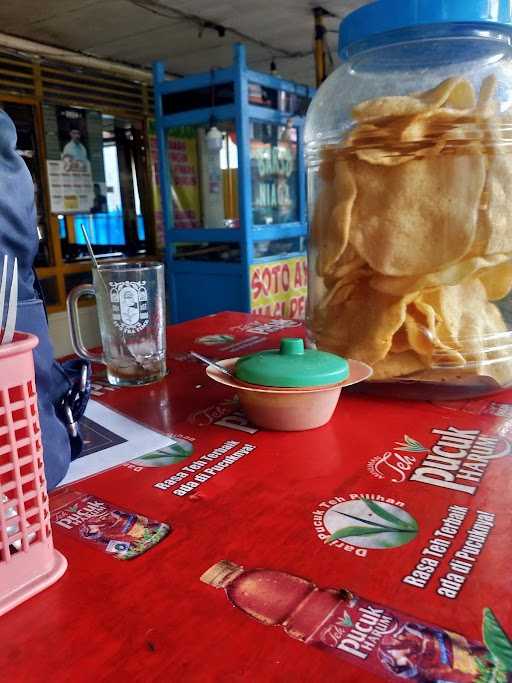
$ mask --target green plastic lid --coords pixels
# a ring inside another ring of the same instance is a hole
[[[346,379],[349,373],[349,367],[347,361],[341,357],[331,353],[314,350],[305,350],[303,338],[282,338],[280,345],[280,349],[265,351],[246,356],[238,360],[235,367],[235,376],[242,381],[253,384],[278,387],[308,387],[334,384]]]

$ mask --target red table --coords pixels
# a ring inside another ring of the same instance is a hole
[[[156,547],[134,560],[121,562],[54,528],[55,546],[68,558],[69,569],[58,583],[0,619],[1,671],[5,681],[162,681],[207,682],[261,681],[266,683],[343,681],[370,683],[381,679],[342,658],[289,638],[281,627],[264,626],[230,605],[224,593],[198,581],[201,574],[218,560],[227,559],[245,566],[277,569],[308,578],[320,587],[345,587],[369,599],[482,642],[482,611],[490,606],[506,631],[512,629],[512,603],[510,590],[511,462],[508,437],[512,427],[512,392],[484,399],[442,405],[380,400],[349,393],[343,396],[332,422],[323,428],[304,433],[271,433],[252,429],[245,421],[230,390],[205,378],[204,367],[185,356],[191,348],[219,359],[276,346],[279,336],[303,334],[299,323],[225,312],[168,329],[169,375],[163,382],[146,387],[119,390],[96,384],[97,399],[134,419],[193,444],[193,455],[179,463],[162,468],[142,468],[129,463],[70,486],[172,525],[172,533]],[[343,542],[325,543],[327,512],[339,505],[366,499],[407,511],[417,522],[420,531],[402,546],[361,548]],[[428,580],[414,578],[422,557],[430,553],[452,505],[466,510],[464,520],[442,552]],[[239,442],[227,454],[249,445],[246,454],[200,481],[190,465],[229,441]],[[464,565],[450,565],[469,537],[480,512],[487,512],[493,521],[475,557]],[[458,456],[459,471],[443,469],[441,441],[449,432],[467,435],[467,450]],[[468,460],[482,434],[489,448],[487,454]],[[181,480],[171,478],[190,467]]]

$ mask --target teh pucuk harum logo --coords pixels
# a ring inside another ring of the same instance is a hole
[[[126,281],[120,282],[109,282],[113,321],[115,326],[125,333],[132,334],[140,331],[146,327],[149,322],[148,305],[148,295],[145,281]]]

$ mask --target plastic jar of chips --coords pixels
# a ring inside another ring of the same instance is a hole
[[[387,394],[420,398],[454,398],[489,393],[512,384],[512,85],[512,9],[508,0],[379,0],[352,13],[340,24],[340,65],[319,89],[308,112],[305,131],[310,207],[309,285],[308,324],[311,341],[322,349],[371,364],[374,371],[370,388]]]

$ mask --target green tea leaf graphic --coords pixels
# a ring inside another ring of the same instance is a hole
[[[145,460],[149,461],[162,458],[162,454],[158,452],[152,452],[143,455],[136,459],[141,460]]]
[[[413,448],[416,450],[427,450],[421,443],[410,437],[408,435],[404,435],[404,438],[407,443],[408,444]]]
[[[343,625],[349,627],[353,626],[353,622],[349,614],[345,611],[344,610],[343,619]]]
[[[390,529],[382,527],[374,527],[348,526],[335,531],[326,541],[328,543],[335,540],[352,536],[364,536],[375,535],[385,533],[389,533]]]
[[[412,531],[416,531],[418,527],[416,521],[411,518],[412,522],[407,522],[398,517],[385,509],[376,502],[369,500],[364,501],[371,511],[382,519],[393,524],[396,530]]]
[[[484,608],[483,615],[483,639],[486,646],[493,657],[497,662],[500,668],[507,672],[512,672],[512,644],[490,608]]]
[[[428,451],[428,448],[426,448],[419,442],[413,439],[407,435],[404,435],[404,442],[396,442],[395,450],[399,451],[412,452],[419,452]]]
[[[188,454],[187,450],[178,444],[175,444],[170,447],[171,453],[176,454],[184,456],[188,455]]]
[[[356,526],[346,526],[332,533],[326,541],[327,544],[337,540],[339,538],[347,538],[350,536],[378,536],[381,534],[397,533],[404,534],[403,538],[409,537],[409,534],[415,536],[416,532],[411,529],[390,529],[386,527]],[[395,547],[394,544],[388,547]],[[402,541],[400,545],[404,542]]]

